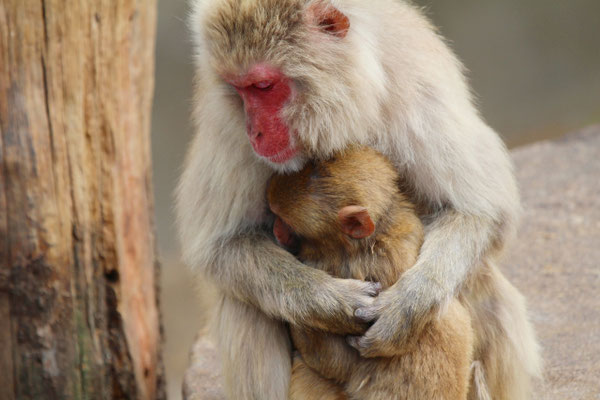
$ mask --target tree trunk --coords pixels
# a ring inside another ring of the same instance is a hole
[[[160,354],[161,338],[157,290],[149,135],[153,77],[155,22],[155,0],[0,0],[0,399],[164,399],[164,380]]]

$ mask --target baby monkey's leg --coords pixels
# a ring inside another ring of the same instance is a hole
[[[468,311],[455,299],[441,318],[432,322],[424,331],[422,335],[405,354],[391,358],[374,358],[357,366],[347,386],[347,391],[349,399],[376,400],[402,399],[407,400],[466,400],[468,395],[473,346],[473,334],[471,322]]]
[[[325,332],[306,329],[300,329],[293,327],[290,330],[293,344],[301,356],[304,363],[310,368],[320,375],[327,379],[331,379],[340,383],[347,382],[357,364],[361,362],[361,358],[356,350],[349,346],[343,336],[332,334]]]
[[[289,400],[349,400],[341,387],[331,380],[325,378],[315,372],[307,366],[299,355],[296,355],[293,360],[292,371],[289,394]]]

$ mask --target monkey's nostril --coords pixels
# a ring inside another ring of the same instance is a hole
[[[263,133],[260,131],[250,131],[248,136],[249,136],[251,142],[255,145],[260,143],[263,139]]]

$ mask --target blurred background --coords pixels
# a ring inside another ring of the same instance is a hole
[[[557,136],[600,121],[600,0],[549,1],[545,0],[419,0],[414,2],[423,7],[465,64],[483,116],[499,132],[510,147]],[[181,168],[186,148],[192,134],[189,118],[192,94],[192,76],[191,45],[186,26],[187,0],[161,0],[159,4],[156,58],[156,82],[152,132],[157,236],[162,267],[162,307],[166,338],[164,353],[170,399],[181,399],[181,379],[187,365],[189,350],[202,318],[202,310],[197,306],[192,276],[180,261],[173,216],[173,193]]]

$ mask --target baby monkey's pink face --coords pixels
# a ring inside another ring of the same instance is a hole
[[[292,253],[296,253],[299,249],[301,242],[298,236],[291,227],[287,224],[277,215],[273,227],[273,233],[278,243],[283,247]]]

